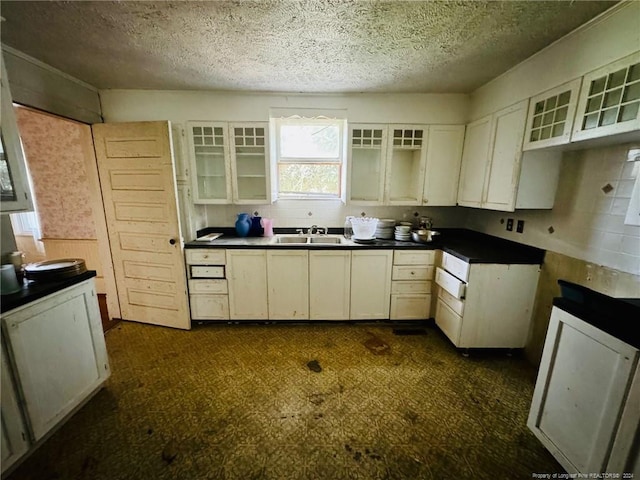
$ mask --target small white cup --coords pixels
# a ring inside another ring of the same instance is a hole
[[[4,264],[0,266],[0,292],[2,295],[16,293],[22,289],[18,283],[14,265],[12,264]]]

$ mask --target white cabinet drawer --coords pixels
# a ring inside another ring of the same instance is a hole
[[[225,278],[225,266],[209,266],[191,265],[191,278],[209,278],[214,279],[218,278],[221,279]]]
[[[391,287],[391,294],[425,294],[431,292],[431,281],[393,281]]]
[[[461,299],[458,299],[442,288],[438,288],[438,297],[443,301],[457,314],[461,316],[464,314],[464,309],[465,301]]]
[[[448,253],[443,252],[442,263],[442,268],[446,270],[460,279],[465,282],[469,281],[468,280],[469,272],[469,263],[466,262]]]
[[[458,315],[445,303],[439,298],[437,302],[435,321],[438,326],[453,343],[457,347],[460,343],[460,337],[462,326],[462,317]]]
[[[226,261],[225,249],[186,249],[185,252],[187,264],[194,265],[225,265]]]
[[[445,290],[455,297],[460,298],[464,297],[466,284],[457,278],[450,274],[444,270],[438,267],[436,270],[436,283]]]
[[[429,280],[433,278],[434,268],[433,266],[392,266],[392,280]]]
[[[227,280],[208,280],[210,279],[204,280],[189,280],[188,283],[189,294],[228,294]]]
[[[227,295],[210,295],[197,294],[193,295],[190,295],[191,317],[194,320],[229,320],[229,304]]]
[[[424,250],[420,251],[404,250],[394,250],[394,265],[433,265],[435,257],[435,250]]]
[[[431,294],[394,294],[391,296],[390,319],[393,320],[423,320],[429,318],[431,306]]]

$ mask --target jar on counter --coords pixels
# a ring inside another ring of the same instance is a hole
[[[351,218],[352,220],[353,216],[347,216],[345,221],[344,228],[344,236],[346,239],[350,239],[352,237],[353,233],[353,228],[351,222]]]

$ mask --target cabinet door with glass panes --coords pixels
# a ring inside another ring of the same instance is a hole
[[[194,203],[203,204],[222,204],[231,203],[232,199],[229,145],[227,133],[227,124],[223,122],[187,122],[187,130],[192,168],[193,198]]]
[[[419,125],[389,125],[388,138],[385,190],[385,203],[391,205],[421,205],[422,199],[427,137],[428,131],[427,126]]]
[[[231,137],[231,162],[233,174],[233,202],[239,204],[270,203],[270,197],[268,133],[268,122],[260,122],[256,123],[235,123],[228,125]]]
[[[573,125],[581,81],[581,77],[531,98],[530,102],[524,141],[523,150],[528,150],[569,143]]]
[[[369,205],[381,205],[383,201],[385,170],[385,163],[387,152],[387,126],[370,124],[351,124],[349,130],[349,202],[354,204]]]
[[[628,132],[640,129],[640,53],[635,53],[584,76],[571,140],[576,141]]]

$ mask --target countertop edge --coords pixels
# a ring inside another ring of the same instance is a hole
[[[576,302],[567,298],[557,297],[553,299],[553,306],[554,306],[580,319],[606,333],[640,350],[640,337],[637,333],[637,325],[634,325],[634,320],[640,318],[640,305],[635,305],[624,299],[609,297],[606,308],[601,308],[595,309],[591,306]]]
[[[399,241],[378,239],[372,244],[360,244],[350,243],[338,245],[306,244],[295,244],[275,245],[271,243],[270,237],[251,236],[247,237],[235,237],[232,229],[209,227],[198,233],[203,234],[210,233],[214,231],[223,232],[223,236],[210,242],[193,241],[185,243],[184,249],[203,248],[248,249],[298,249],[317,250],[336,249],[349,250],[380,249],[409,250],[414,249],[431,250],[440,249],[455,256],[468,263],[501,264],[515,264],[542,265],[544,261],[545,250],[487,234],[464,229],[439,229],[442,233],[435,241],[428,243],[405,242]],[[294,229],[285,229],[279,233],[296,234]],[[329,234],[335,235],[340,233],[330,230]]]
[[[3,295],[1,298],[0,313],[5,313],[16,308],[26,305],[34,301],[55,293],[69,287],[77,284],[94,277],[97,275],[96,271],[89,270],[78,275],[56,282],[47,282],[39,283],[30,281],[25,283],[22,290],[13,294]]]

